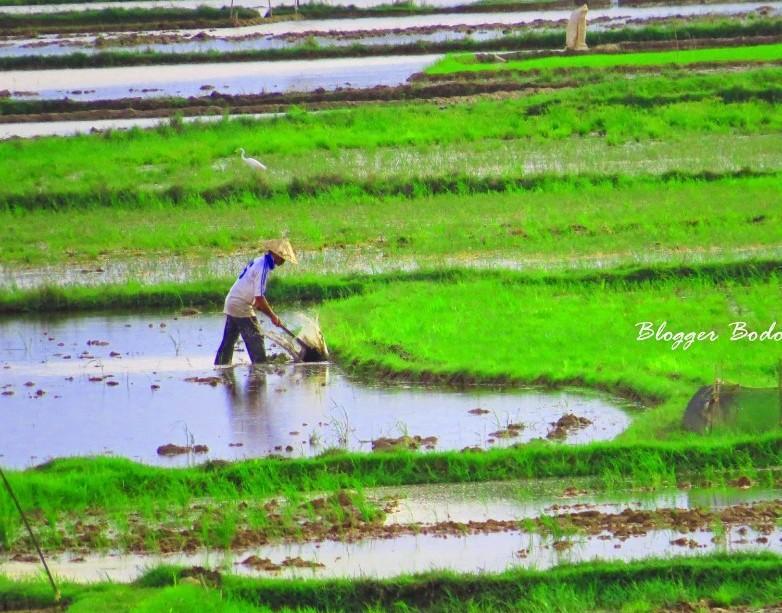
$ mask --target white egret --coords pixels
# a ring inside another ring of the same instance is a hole
[[[241,158],[244,163],[248,166],[254,170],[267,170],[267,167],[257,159],[246,157],[244,148],[239,148],[238,150],[241,154]]]

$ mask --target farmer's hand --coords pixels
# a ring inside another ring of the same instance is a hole
[[[272,313],[269,316],[273,324],[278,327],[282,327],[282,323],[280,319],[276,314]]]

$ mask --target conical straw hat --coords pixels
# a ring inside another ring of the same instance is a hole
[[[297,265],[298,261],[289,240],[285,239],[273,239],[262,242],[263,248],[268,250],[285,260]]]

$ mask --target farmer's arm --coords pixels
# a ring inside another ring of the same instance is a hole
[[[282,323],[278,316],[275,314],[268,302],[264,296],[255,296],[253,307],[258,310],[267,315],[271,320],[273,324],[279,327],[283,324]]]

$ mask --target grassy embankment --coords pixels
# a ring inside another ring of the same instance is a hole
[[[194,576],[178,569],[165,567],[153,569],[132,586],[104,583],[86,586],[69,583],[63,584],[63,598],[72,613],[103,611],[225,611],[241,613],[248,611],[392,611],[407,610],[442,611],[551,611],[620,610],[646,611],[679,605],[750,606],[776,605],[782,598],[782,584],[779,578],[782,564],[777,556],[739,554],[730,556],[710,555],[699,559],[659,560],[628,563],[592,563],[543,571],[509,571],[501,574],[461,575],[438,573],[379,581],[369,579],[343,581],[253,579],[225,576],[216,584],[214,579],[204,578],[205,585],[191,585],[177,581],[178,577]],[[52,604],[51,592],[43,581],[17,582],[0,579],[0,604],[11,608],[48,606]]]
[[[376,505],[365,498],[365,488],[374,486],[487,481],[534,477],[591,477],[597,489],[621,490],[625,488],[670,486],[682,479],[697,482],[706,480],[715,487],[739,475],[752,478],[759,486],[778,487],[773,474],[760,468],[779,465],[782,437],[764,434],[752,438],[735,436],[712,440],[696,437],[676,442],[603,443],[580,446],[532,443],[513,449],[498,449],[480,453],[443,452],[439,453],[391,452],[375,454],[340,453],[309,459],[261,459],[183,469],[157,468],[119,459],[62,459],[36,469],[6,472],[24,508],[33,513],[36,529],[46,550],[126,548],[147,551],[200,547],[230,548],[235,541],[247,543],[247,537],[237,538],[239,532],[249,528],[256,544],[285,537],[312,539],[311,531],[300,520],[313,520],[329,531],[322,506],[316,511],[310,500],[347,489],[356,491],[348,509],[335,502],[331,522],[341,527],[340,513],[353,507],[366,522],[380,515]],[[17,539],[25,537],[19,517],[7,496],[0,496],[0,548],[12,548]],[[270,497],[283,497],[279,506],[270,510],[264,506]],[[364,534],[356,523],[354,535]],[[74,543],[72,534],[81,535]]]
[[[479,62],[474,55],[449,55],[426,69],[426,73],[434,75],[464,72],[508,71],[522,71],[587,67],[603,69],[608,68],[643,66],[679,65],[735,63],[750,63],[779,62],[782,58],[782,44],[763,45],[705,49],[693,49],[669,51],[653,51],[619,54],[611,53],[565,54],[558,56],[512,60],[501,63],[491,63]]]
[[[236,8],[233,12],[234,19],[229,8],[214,8],[202,6],[195,9],[169,8],[160,7],[150,8],[108,8],[97,10],[71,11],[52,13],[41,13],[19,14],[0,13],[0,30],[7,34],[36,34],[54,32],[104,31],[158,29],[176,27],[185,28],[208,27],[229,27],[237,24],[237,20],[242,20],[242,26],[260,20],[260,14],[255,10],[244,8]]]
[[[117,49],[100,51],[93,53],[76,52],[62,55],[42,56],[35,55],[0,58],[0,70],[72,68],[178,64],[189,63],[281,60],[441,53],[461,51],[479,51],[554,49],[561,47],[563,35],[560,31],[528,29],[515,34],[488,40],[475,40],[469,37],[439,41],[419,41],[395,44],[365,44],[358,42],[348,46],[321,45],[306,40],[298,45],[284,48],[231,51],[183,52],[133,51]],[[741,44],[747,45],[746,37],[782,35],[782,19],[765,19],[721,20],[708,19],[678,23],[613,29],[590,33],[591,46],[632,42],[637,43],[670,41],[679,44],[717,39],[724,45],[726,38],[741,39]],[[744,54],[739,53],[734,60],[729,53],[721,62],[745,62]],[[777,62],[776,55],[768,53],[754,62]],[[449,60],[457,67],[462,56],[457,56]],[[648,64],[633,63],[640,67]]]

